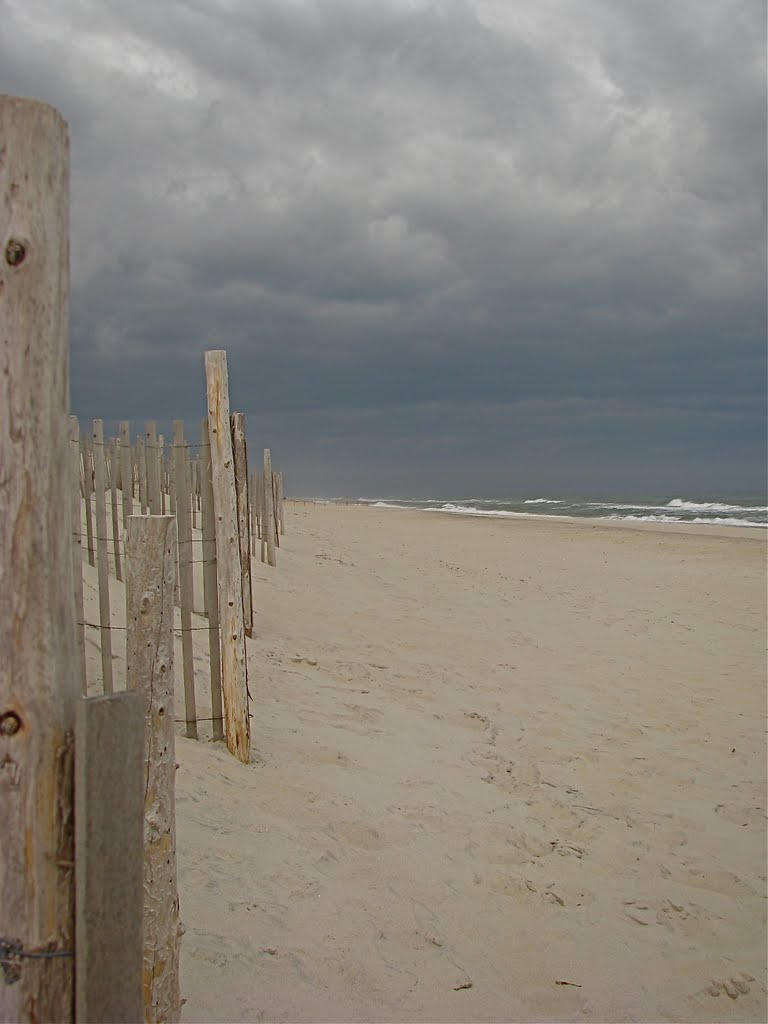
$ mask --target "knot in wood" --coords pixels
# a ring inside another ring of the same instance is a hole
[[[5,259],[7,264],[12,267],[17,267],[26,259],[26,246],[19,240],[12,238],[8,240],[5,249]]]
[[[14,711],[9,711],[0,715],[0,735],[7,736],[13,736],[19,732],[22,724],[19,715]]]

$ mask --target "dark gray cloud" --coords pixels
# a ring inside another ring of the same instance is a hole
[[[83,417],[198,420],[204,412],[202,354],[207,347],[228,348],[234,403],[247,414],[251,444],[271,443],[296,493],[575,491],[761,486],[765,462],[766,228],[765,4],[760,0],[582,0],[577,4],[498,0],[314,0],[143,2],[5,0],[0,31],[0,90],[47,99],[69,119],[72,139],[73,407]]]

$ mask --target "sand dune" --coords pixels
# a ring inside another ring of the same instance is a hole
[[[243,768],[219,745],[178,739],[178,851],[183,940],[184,1021],[757,1021],[766,1019],[766,941],[765,540],[761,531],[653,528],[542,521],[491,522],[370,508],[288,505],[287,533],[276,572],[254,561],[256,628],[249,649],[255,759]],[[205,662],[204,633],[195,634],[201,667]]]

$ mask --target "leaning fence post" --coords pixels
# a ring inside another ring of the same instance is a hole
[[[126,553],[126,671],[127,689],[143,693],[146,728],[145,745],[144,848],[144,961],[143,974],[144,1020],[150,1024],[180,1020],[179,963],[180,930],[176,870],[175,825],[175,780],[173,635],[176,529],[172,516],[131,516],[128,521]]]
[[[228,750],[245,764],[250,760],[250,726],[248,700],[246,647],[245,643],[236,493],[230,421],[227,364],[225,350],[213,350],[205,352],[209,436],[213,486],[218,588],[222,649],[222,686],[224,702],[225,732]]]
[[[74,1006],[74,851],[73,768],[75,708],[80,686],[76,653],[72,570],[71,469],[68,423],[68,135],[66,123],[50,105],[0,95],[0,277],[3,283],[0,304],[0,468],[0,653],[0,820],[3,826],[0,859],[0,938],[4,944],[0,972],[0,1021],[72,1021]]]

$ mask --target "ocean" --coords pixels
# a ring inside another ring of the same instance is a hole
[[[700,525],[768,527],[768,508],[766,495],[730,495],[680,497],[658,496],[620,500],[593,500],[569,497],[554,498],[533,496],[529,497],[496,499],[462,498],[358,498],[357,503],[386,508],[414,509],[456,515],[481,516],[498,518],[540,516],[563,518],[573,517],[624,521],[695,524]]]

